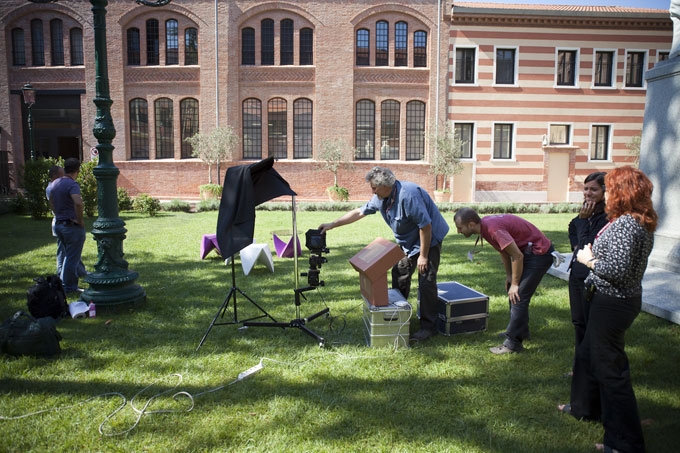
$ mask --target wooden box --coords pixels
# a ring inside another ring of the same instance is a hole
[[[376,306],[385,306],[389,304],[388,293],[388,286],[387,273],[398,261],[404,257],[404,253],[398,245],[383,238],[377,238],[350,259],[350,264],[359,272],[360,278],[360,287],[362,296],[367,300],[369,304]]]

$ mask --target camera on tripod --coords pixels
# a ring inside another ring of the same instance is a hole
[[[322,256],[323,252],[328,254],[329,250],[326,246],[326,236],[318,229],[310,229],[305,232],[306,240],[306,246],[311,254],[309,261],[309,268],[307,272],[300,274],[303,276],[307,276],[308,286],[313,287],[324,286],[325,282],[319,279],[320,269],[323,263],[327,262],[326,258]]]

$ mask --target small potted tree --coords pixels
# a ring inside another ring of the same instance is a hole
[[[231,126],[217,127],[210,134],[198,133],[184,140],[192,146],[192,156],[199,158],[208,165],[208,184],[199,186],[200,195],[202,199],[219,198],[222,192],[222,187],[220,181],[220,163],[226,161],[232,160],[234,151],[239,146],[239,138],[236,134]],[[217,169],[217,184],[213,184],[212,179],[212,167],[214,164]]]
[[[436,202],[447,201],[452,201],[453,197],[452,188],[454,175],[460,172],[463,168],[460,162],[460,151],[464,143],[447,125],[443,133],[440,133],[433,137],[434,147],[434,153],[430,167],[430,173],[438,177],[442,176],[442,184],[441,188],[435,189],[434,196]]]
[[[321,162],[320,169],[330,171],[333,175],[333,185],[327,188],[327,193],[332,201],[349,201],[349,189],[338,185],[338,173],[341,168],[348,170],[353,169],[354,150],[341,139],[326,139],[321,142],[320,149],[317,156],[317,160]]]

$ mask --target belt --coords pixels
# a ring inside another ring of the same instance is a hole
[[[73,225],[73,222],[70,220],[58,220],[54,223],[61,225],[67,225],[65,226]]]

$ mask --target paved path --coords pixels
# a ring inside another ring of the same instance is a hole
[[[680,325],[680,275],[660,268],[652,267],[648,267],[642,282],[643,286],[643,293],[642,310],[646,312]],[[571,254],[565,254],[565,262],[558,268],[551,267],[548,273],[553,276],[564,280],[568,280],[568,272],[567,268],[571,258]]]

